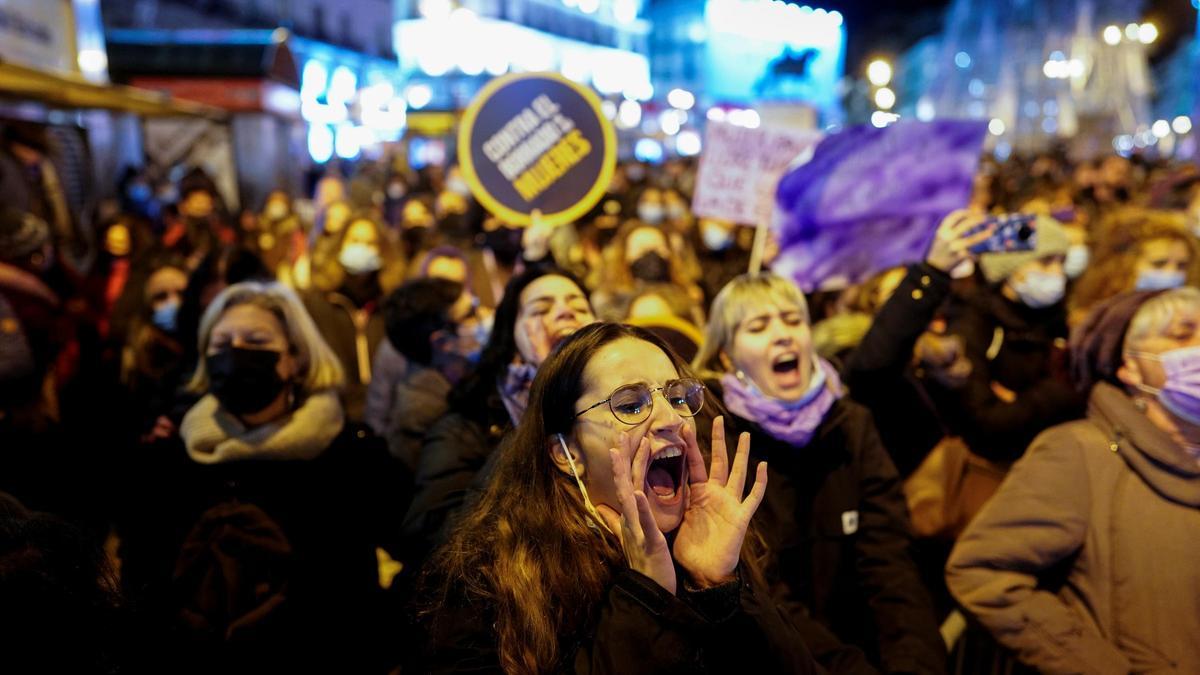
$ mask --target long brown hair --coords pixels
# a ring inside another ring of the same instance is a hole
[[[1191,261],[1187,276],[1187,284],[1194,285],[1200,281],[1200,260],[1195,239],[1187,230],[1182,214],[1131,207],[1112,212],[1100,222],[1093,252],[1093,262],[1077,281],[1070,300],[1070,307],[1073,312],[1085,311],[1104,300],[1133,289],[1136,281],[1135,265],[1145,243],[1158,239],[1167,239],[1183,243],[1190,253]]]
[[[554,466],[548,448],[555,434],[572,432],[575,406],[585,387],[584,371],[591,358],[605,345],[626,337],[651,343],[667,354],[682,377],[690,374],[686,364],[654,335],[633,326],[600,322],[578,330],[543,363],[531,388],[529,405],[514,435],[501,447],[494,474],[480,500],[464,516],[446,544],[433,558],[436,562],[424,579],[422,616],[435,621],[437,609],[461,596],[493,607],[499,665],[509,674],[530,674],[554,671],[564,656],[560,647],[579,635],[593,617],[617,567],[626,564],[618,540],[589,522],[575,483]],[[761,580],[762,538],[748,535],[741,558],[753,581]],[[702,430],[719,406],[710,396],[696,424]]]

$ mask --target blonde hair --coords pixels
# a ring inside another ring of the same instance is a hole
[[[1135,345],[1150,337],[1163,335],[1181,315],[1200,316],[1200,289],[1192,287],[1182,287],[1167,291],[1145,302],[1138,310],[1129,324],[1123,346],[1126,352],[1133,350]]]
[[[276,282],[264,282],[246,281],[226,287],[210,304],[201,319],[198,337],[198,352],[201,357],[187,389],[199,395],[208,391],[209,381],[203,356],[207,353],[213,329],[225,312],[236,306],[251,305],[267,311],[276,317],[284,329],[292,353],[297,361],[300,390],[307,395],[323,390],[340,388],[344,382],[343,370],[337,357],[325,341],[297,295],[289,288]]]
[[[807,323],[810,319],[806,299],[794,282],[769,272],[755,274],[743,274],[730,281],[714,298],[705,332],[705,339],[693,363],[693,369],[708,378],[725,371],[719,359],[720,353],[732,344],[738,326],[755,308],[764,306],[794,305],[800,309]]]

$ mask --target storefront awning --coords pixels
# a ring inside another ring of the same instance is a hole
[[[124,111],[147,116],[195,116],[219,118],[225,113],[217,108],[197,103],[179,100],[162,93],[120,85],[101,85],[76,77],[45,72],[11,63],[0,63],[0,98],[31,100],[53,107],[80,109],[104,109]]]

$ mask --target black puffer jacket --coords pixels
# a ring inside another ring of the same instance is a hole
[[[444,540],[448,524],[465,503],[472,492],[482,486],[486,467],[511,425],[507,413],[497,395],[485,411],[472,416],[454,409],[434,423],[422,444],[415,473],[413,501],[403,522],[404,545],[409,562],[420,565],[431,551]]]
[[[1086,398],[1075,390],[1068,377],[1066,345],[1067,329],[1064,305],[1060,304],[1042,309],[1034,309],[1009,300],[993,289],[981,288],[978,292],[962,301],[966,304],[950,327],[951,332],[962,336],[966,353],[972,364],[972,372],[964,388],[948,391],[929,385],[943,416],[966,441],[972,451],[993,461],[1010,462],[1020,457],[1035,437],[1047,428],[1083,416]],[[1005,389],[1016,396],[1010,398]]]
[[[846,644],[859,646],[882,671],[889,673],[942,673],[947,656],[935,619],[934,610],[910,554],[907,514],[898,474],[879,438],[867,409],[843,398],[832,406],[807,446],[799,448],[773,438],[755,424],[731,415],[735,430],[751,432],[751,465],[768,460],[769,479],[766,497],[754,520],[766,539],[772,558],[766,574],[789,613],[808,612]],[[847,657],[843,646],[805,635],[816,659],[833,672],[875,672],[864,662]]]
[[[823,673],[813,660],[803,640],[785,615],[769,600],[741,580],[703,591],[690,591],[682,581],[678,595],[672,595],[648,577],[628,569],[618,570],[590,625],[578,636],[563,636],[561,663],[551,672],[602,675],[737,673]],[[411,671],[436,674],[465,673],[502,673],[494,628],[495,609],[484,601],[460,598],[441,608],[428,626],[427,640]]]

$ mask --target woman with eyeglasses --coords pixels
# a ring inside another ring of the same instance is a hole
[[[847,400],[835,369],[815,354],[805,298],[793,282],[767,272],[735,278],[714,299],[704,343],[693,365],[712,379],[710,388],[731,412],[730,424],[751,435],[751,462],[770,462],[769,488],[756,521],[771,553],[765,573],[790,616],[811,616],[836,635],[835,639],[808,638],[816,659],[832,672],[940,673],[945,671],[946,651],[938,630],[932,604],[910,557],[907,515],[899,477],[866,409]],[[850,644],[866,652],[868,661]]]
[[[803,642],[781,613],[759,594],[753,543],[746,530],[766,490],[766,466],[751,467],[746,437],[739,439],[735,456],[729,459],[721,419],[712,422],[711,463],[697,438],[697,414],[705,409],[705,388],[661,342],[640,328],[604,323],[581,328],[541,365],[517,433],[501,450],[496,471],[485,493],[464,517],[422,582],[421,605],[426,641],[413,671],[440,673],[471,671],[518,673],[817,672]]]

